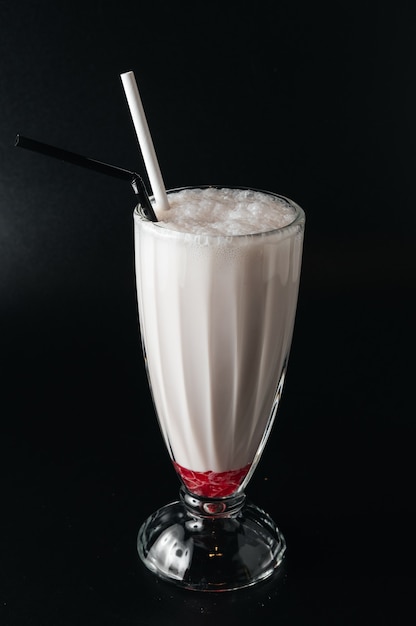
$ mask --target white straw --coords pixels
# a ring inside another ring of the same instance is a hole
[[[153,144],[134,74],[132,71],[124,73],[120,75],[137,136],[149,179],[154,197],[157,210],[169,210],[169,205],[165,187]]]

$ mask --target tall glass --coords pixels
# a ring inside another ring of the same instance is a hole
[[[149,382],[162,435],[180,481],[180,499],[158,510],[143,523],[138,536],[138,552],[145,565],[158,576],[182,586],[198,590],[230,590],[251,585],[268,577],[281,563],[285,550],[285,540],[275,524],[263,510],[246,501],[244,490],[257,464],[271,430],[283,387],[295,317],[300,274],[305,215],[301,208],[288,198],[265,192],[270,199],[286,203],[293,211],[293,219],[287,226],[250,235],[225,236],[190,234],[169,229],[145,218],[139,205],[134,213],[137,291],[142,342]]]

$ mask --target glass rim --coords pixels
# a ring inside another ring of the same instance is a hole
[[[214,240],[233,240],[271,235],[279,233],[285,233],[289,235],[291,231],[297,227],[303,227],[305,222],[305,212],[296,202],[286,196],[274,192],[247,186],[233,185],[190,185],[166,190],[167,195],[187,190],[222,189],[249,191],[262,194],[280,199],[288,203],[295,213],[292,221],[285,225],[280,227],[267,230],[244,234],[232,234],[196,233],[170,228],[165,225],[161,225],[157,222],[153,222],[148,219],[141,210],[141,203],[136,205],[133,212],[134,217],[138,218],[141,222],[157,229],[160,234],[166,234],[166,236],[174,236],[190,238],[195,237],[201,237]],[[153,194],[149,200],[154,201]]]

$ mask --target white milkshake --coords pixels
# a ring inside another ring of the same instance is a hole
[[[275,195],[247,190],[207,188],[168,192],[170,210],[158,215],[160,222],[150,222],[135,212],[136,275],[141,330],[151,388],[161,430],[175,466],[189,490],[199,495],[213,497],[227,496],[236,491],[263,449],[275,414],[287,363],[295,317],[301,262],[304,216],[302,210],[293,202]]]

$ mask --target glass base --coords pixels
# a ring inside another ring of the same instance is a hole
[[[245,500],[245,495],[241,494],[221,499],[205,499],[195,496],[182,487],[180,493],[180,499],[158,510],[147,519],[139,530],[137,545],[139,556],[148,569],[161,578],[186,588],[198,591],[228,591],[253,585],[269,577],[282,562],[286,546],[285,540],[272,520],[265,512]]]

